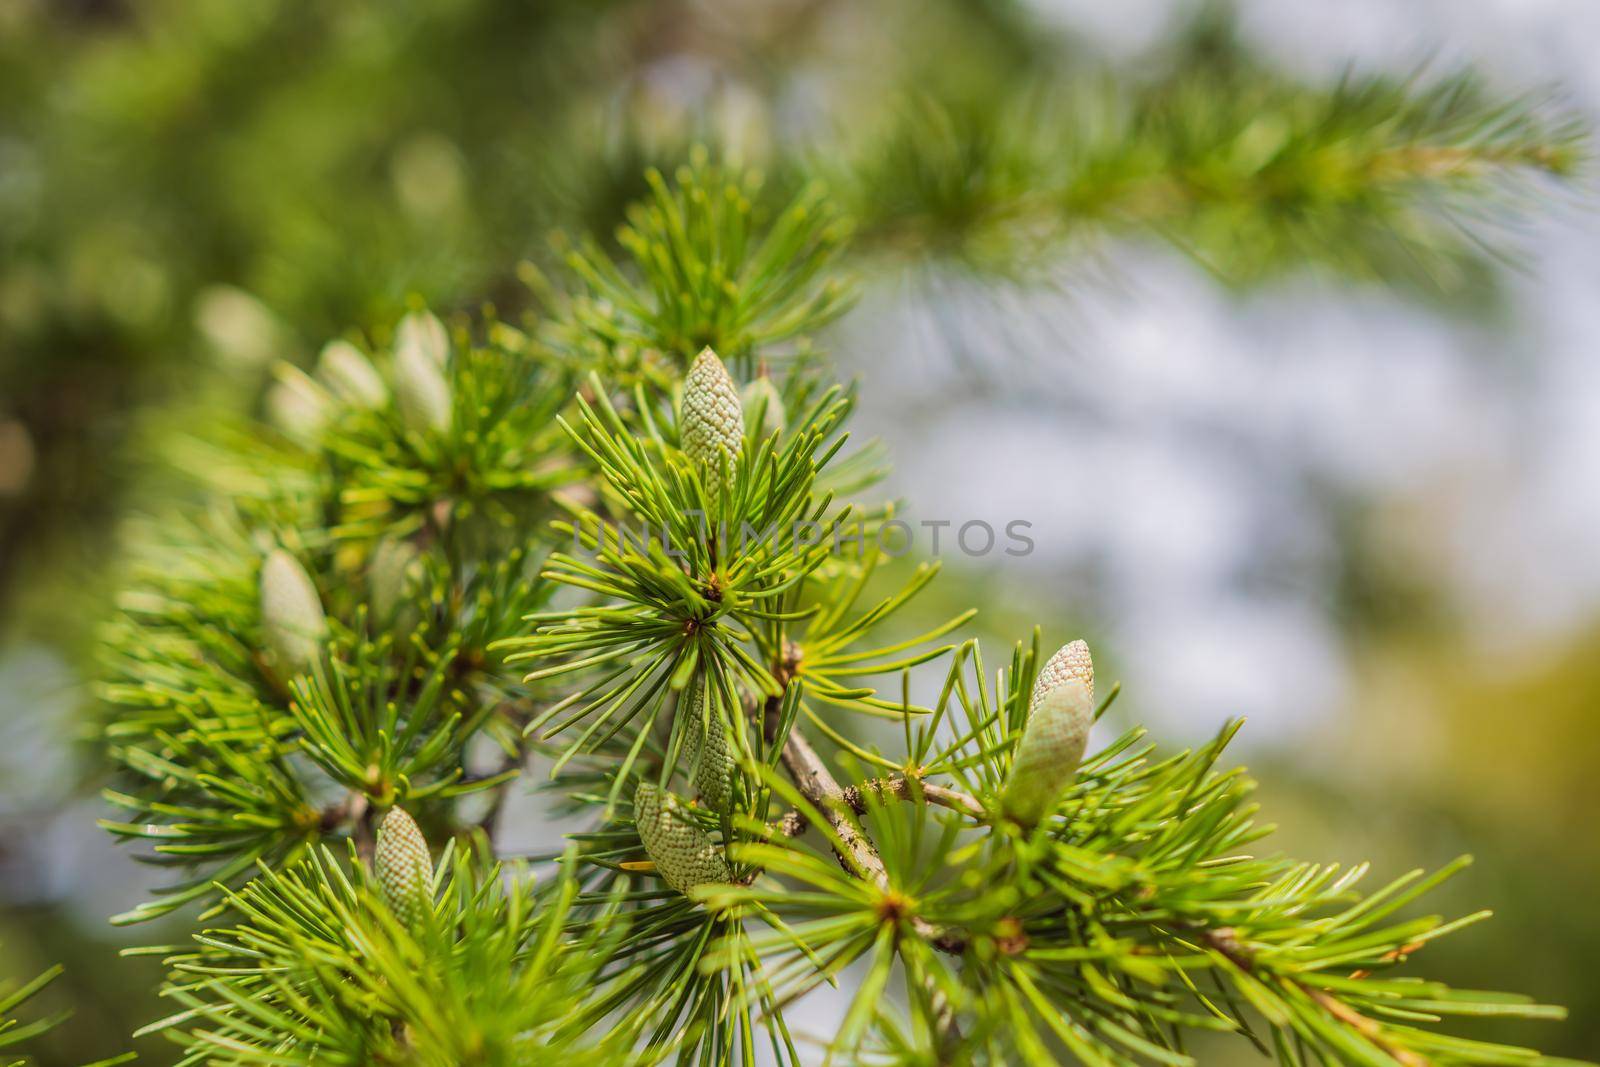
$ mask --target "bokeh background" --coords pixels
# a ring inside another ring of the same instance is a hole
[[[152,964],[115,959],[119,948],[182,936],[179,929],[113,932],[104,918],[133,904],[150,878],[100,833],[92,723],[93,632],[116,584],[118,522],[163,498],[156,445],[201,410],[258,406],[271,358],[305,356],[343,330],[388,321],[415,295],[442,309],[527,301],[518,263],[552,264],[551,231],[610,233],[649,162],[671,163],[696,139],[773,169],[823,143],[841,111],[869,116],[909,84],[982,85],[1042,66],[1130,80],[1196,68],[1217,84],[1269,75],[1316,87],[1356,72],[1475,69],[1506,100],[1534,91],[1583,124],[1600,113],[1600,10],[1582,0],[1244,0],[1230,11],[1177,0],[828,3],[436,0],[302,5],[283,0],[0,0],[0,974],[18,978],[59,960],[69,969],[49,998],[78,1016],[39,1047],[42,1064],[71,1064],[128,1047],[124,1035],[155,1017]],[[1585,173],[1483,208],[1493,245],[1458,256],[1446,277],[1347,269],[1317,246],[1287,251],[1244,276],[1223,268],[1239,233],[1210,233],[1210,249],[1129,227],[1058,245],[1021,280],[938,257],[884,256],[861,265],[862,304],[822,341],[863,385],[857,432],[885,439],[912,517],[1032,522],[1036,551],[1025,559],[951,560],[938,597],[982,608],[981,629],[1009,641],[1042,618],[1049,639],[1086,635],[1125,692],[1118,711],[1176,744],[1206,737],[1229,715],[1250,717],[1241,741],[1286,850],[1399,870],[1477,854],[1439,903],[1459,913],[1492,906],[1496,921],[1428,949],[1428,970],[1465,987],[1520,989],[1572,1009],[1566,1025],[1483,1031],[1575,1056],[1600,1054],[1600,426],[1600,202]]]

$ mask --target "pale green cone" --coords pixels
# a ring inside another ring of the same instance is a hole
[[[377,544],[368,563],[367,575],[370,613],[373,620],[380,625],[388,625],[399,616],[402,605],[406,604],[413,592],[420,570],[420,552],[412,542],[404,538],[386,537]]]
[[[731,872],[720,846],[695,823],[677,796],[661,790],[651,782],[641,782],[634,797],[634,813],[639,836],[660,877],[672,888],[684,894],[698,885],[729,883]]]
[[[425,357],[441,369],[447,364],[450,348],[447,330],[441,321],[429,311],[411,312],[403,317],[396,329],[395,348],[397,355],[402,351],[408,351]]]
[[[389,390],[381,375],[368,357],[352,344],[343,340],[330,341],[322,350],[315,371],[315,377],[326,389],[346,405],[358,408],[381,408],[389,402]]]
[[[452,399],[450,385],[441,366],[421,343],[397,344],[394,359],[395,394],[401,415],[407,426],[413,430],[443,433],[449,429],[452,418]]]
[[[1030,716],[1037,707],[1045,694],[1065,680],[1074,679],[1087,686],[1092,699],[1094,692],[1094,667],[1089,647],[1084,640],[1074,640],[1061,648],[1043,665],[1036,679],[1030,701]]]
[[[692,686],[693,696],[686,702],[688,721],[685,726],[685,761],[692,770],[692,780],[701,801],[710,809],[719,812],[727,812],[732,798],[732,780],[734,764],[729,748],[726,722],[720,714],[711,714],[708,735],[705,726],[704,682]]]
[[[315,446],[331,417],[331,398],[316,382],[296,368],[281,364],[276,370],[278,379],[268,390],[265,401],[266,414],[269,421],[298,443]]]
[[[1094,712],[1093,697],[1088,687],[1075,678],[1067,678],[1045,691],[1031,712],[1016,750],[1001,800],[1004,814],[1024,825],[1032,826],[1048,815],[1074,780],[1077,768],[1085,752]]]
[[[277,667],[285,677],[308,672],[319,659],[328,631],[327,620],[314,583],[305,569],[293,555],[281,548],[269,554],[263,562],[260,578],[260,605],[265,641]]]
[[[710,348],[705,348],[694,361],[684,381],[682,405],[681,435],[683,450],[691,459],[705,467],[707,485],[714,495],[721,487],[721,474],[724,463],[731,470],[739,458],[744,436],[743,406],[737,388],[722,362]]]
[[[759,436],[763,439],[783,432],[786,427],[786,415],[782,398],[775,384],[767,377],[759,377],[747,384],[741,393],[744,421],[748,424],[759,418]]]
[[[378,831],[373,863],[381,894],[392,912],[404,925],[413,926],[431,909],[433,871],[431,856],[427,843],[414,819],[403,808],[395,807],[390,810]]]

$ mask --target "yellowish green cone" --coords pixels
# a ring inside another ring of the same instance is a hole
[[[681,436],[683,450],[690,458],[705,468],[707,486],[714,495],[720,491],[723,465],[731,469],[740,456],[744,434],[743,406],[737,388],[722,362],[710,348],[705,348],[695,360],[685,378],[682,403]]]
[[[379,829],[374,856],[374,868],[382,896],[395,916],[406,926],[414,926],[431,907],[433,870],[431,856],[427,843],[413,818],[400,807],[390,809]]]
[[[397,356],[403,351],[414,353],[427,359],[441,369],[447,364],[450,347],[448,333],[443,323],[432,313],[424,311],[410,313],[403,317],[397,327],[395,339],[395,348]]]
[[[419,432],[443,433],[449,429],[452,418],[452,402],[451,389],[441,365],[422,343],[397,344],[394,359],[394,370],[396,399],[402,418],[408,427]]]
[[[332,415],[331,398],[316,382],[296,368],[281,364],[275,371],[277,379],[267,392],[265,403],[267,416],[270,422],[299,444],[313,447],[317,445]]]
[[[1067,679],[1046,693],[1030,716],[1015,752],[1002,799],[1003,813],[1025,825],[1034,825],[1048,815],[1074,780],[1076,771],[1085,751],[1094,711],[1093,699],[1087,687],[1075,679]]]
[[[321,351],[315,373],[316,379],[336,397],[346,405],[359,408],[382,408],[389,401],[389,390],[382,377],[367,356],[348,341],[336,340],[328,343]]]
[[[370,615],[374,622],[385,627],[395,621],[412,592],[420,570],[420,552],[412,542],[404,538],[386,537],[377,544],[369,561],[367,573]]]
[[[731,872],[720,846],[694,822],[680,798],[669,792],[664,792],[652,783],[644,782],[639,785],[634,798],[634,813],[639,836],[660,877],[672,888],[683,894],[700,885],[731,882]]]
[[[684,757],[691,770],[693,783],[702,803],[715,812],[728,812],[732,797],[733,760],[729,749],[726,722],[720,714],[711,714],[708,735],[705,723],[705,685],[703,681],[693,685],[691,698],[686,702],[685,747]]]

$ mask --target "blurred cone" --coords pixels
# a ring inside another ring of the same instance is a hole
[[[444,433],[449,429],[452,417],[452,399],[450,386],[439,361],[434,358],[429,347],[419,340],[406,343],[397,342],[394,359],[395,388],[398,407],[407,427],[420,432]]]
[[[313,580],[298,560],[282,548],[270,552],[263,564],[260,577],[260,606],[265,642],[284,678],[308,672],[319,659],[328,631],[327,620]]]
[[[346,405],[359,408],[381,408],[389,402],[389,390],[382,377],[367,356],[348,341],[336,340],[328,343],[321,351],[314,376],[331,393]]]

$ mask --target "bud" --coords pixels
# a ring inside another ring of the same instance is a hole
[[[413,818],[401,807],[394,807],[387,814],[378,832],[374,857],[374,866],[382,896],[394,915],[406,926],[413,926],[429,911],[432,898],[433,867],[427,843]]]
[[[763,376],[748,383],[742,391],[743,416],[746,424],[754,423],[759,418],[759,434],[762,439],[784,432],[786,426],[786,414],[781,394],[770,378]]]
[[[451,389],[440,364],[422,343],[397,343],[394,360],[395,387],[397,403],[404,422],[413,430],[443,433],[449,429],[452,417]]]
[[[705,722],[705,687],[709,682],[693,685],[693,695],[687,706],[688,721],[685,727],[685,756],[692,771],[692,780],[702,802],[714,811],[727,813],[731,800],[731,785],[734,766],[728,746],[727,725],[723,717],[713,711],[710,717],[709,734]]]
[[[330,418],[330,399],[325,391],[301,371],[287,365],[282,365],[276,369],[278,379],[267,392],[265,403],[268,420],[292,439],[303,445],[315,445],[320,437]]]
[[[412,593],[415,580],[419,571],[420,552],[412,542],[403,538],[386,537],[377,544],[368,563],[367,576],[369,607],[373,620],[384,626],[395,620],[401,607]]]
[[[447,364],[450,348],[448,334],[442,322],[429,311],[411,312],[403,317],[396,330],[395,347],[397,355],[403,351],[409,351],[425,357],[441,369]]]
[[[731,882],[731,872],[720,846],[695,823],[676,794],[662,791],[651,782],[641,782],[634,797],[634,815],[639,836],[658,873],[669,886],[683,894],[699,885]]]
[[[336,397],[348,406],[359,408],[380,408],[387,404],[390,392],[383,379],[368,357],[352,344],[343,340],[333,340],[322,349],[315,372],[316,379]]]
[[[739,457],[744,435],[742,405],[737,389],[722,362],[708,346],[696,358],[685,378],[682,403],[681,436],[684,451],[691,459],[707,468],[707,484],[714,494],[721,486],[721,468],[724,461],[731,467]]]
[[[1075,640],[1059,649],[1043,666],[1035,682],[1030,701],[1030,717],[1046,693],[1067,679],[1075,679],[1087,687],[1092,701],[1094,690],[1094,669],[1089,647],[1083,640]]]
[[[278,668],[287,676],[305,673],[319,660],[328,629],[326,617],[313,581],[299,561],[282,548],[270,552],[263,564],[260,577],[260,607],[265,640]]]
[[[1023,825],[1034,826],[1052,811],[1075,777],[1075,773],[1085,751],[1094,711],[1093,698],[1088,688],[1076,678],[1067,678],[1044,692],[1030,712],[1022,737],[1017,746],[1001,800],[1004,813]]]

